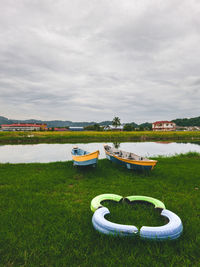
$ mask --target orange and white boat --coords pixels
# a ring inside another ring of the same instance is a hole
[[[73,164],[77,166],[85,166],[92,165],[94,168],[97,164],[99,155],[99,150],[95,151],[96,152],[91,152],[91,153],[77,147],[74,147],[72,150],[72,154]]]
[[[107,145],[104,145],[104,149],[106,154],[106,157],[111,161],[126,167],[126,168],[136,170],[152,170],[155,166],[157,163],[157,161],[142,157],[130,152],[126,152],[118,149],[113,148]]]

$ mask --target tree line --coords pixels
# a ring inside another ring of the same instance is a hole
[[[123,125],[123,130],[126,131],[135,131],[140,130],[138,131],[148,130],[152,130],[152,124],[147,122],[139,125],[133,122],[131,123],[127,123]],[[101,126],[100,124],[96,123],[94,125],[90,125],[83,128],[86,130],[90,131],[100,131],[105,129],[105,126]],[[111,123],[112,126],[117,129],[118,127],[122,125],[119,117],[114,117]],[[109,126],[110,124],[106,125]]]
[[[188,118],[179,119],[171,120],[175,123],[176,123],[177,126],[184,126],[182,127],[187,126],[185,127],[190,126],[200,126],[200,116],[198,117],[192,118],[188,119]]]

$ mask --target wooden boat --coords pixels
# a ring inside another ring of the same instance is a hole
[[[141,157],[133,153],[127,152],[117,149],[111,147],[107,145],[104,145],[104,149],[106,154],[106,157],[113,162],[115,162],[129,169],[138,170],[152,170],[156,164],[158,162],[155,160],[151,160],[147,158]]]
[[[96,151],[91,153],[77,147],[75,147],[72,149],[72,153],[73,165],[78,166],[85,166],[92,165],[94,168],[97,164],[99,154],[99,150]]]

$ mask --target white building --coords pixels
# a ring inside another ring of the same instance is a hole
[[[5,124],[1,125],[2,130],[5,131],[32,131],[36,130],[34,131],[38,131],[42,129],[44,129],[42,130],[46,129],[46,124],[39,124],[19,123],[16,123],[12,124]]]
[[[153,123],[152,124],[152,130],[155,131],[172,131],[176,130],[176,124],[174,122],[168,121],[158,121]]]
[[[123,126],[122,125],[118,126],[109,125],[105,127],[104,126],[104,130],[112,130],[123,131]]]

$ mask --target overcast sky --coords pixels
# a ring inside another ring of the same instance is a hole
[[[38,119],[49,120],[56,119],[78,121],[95,121],[112,120],[114,116],[119,116],[122,122],[133,122],[141,123],[146,121],[167,120],[178,118],[200,116],[200,0],[195,0],[84,0],[0,0],[0,115],[13,119]]]

